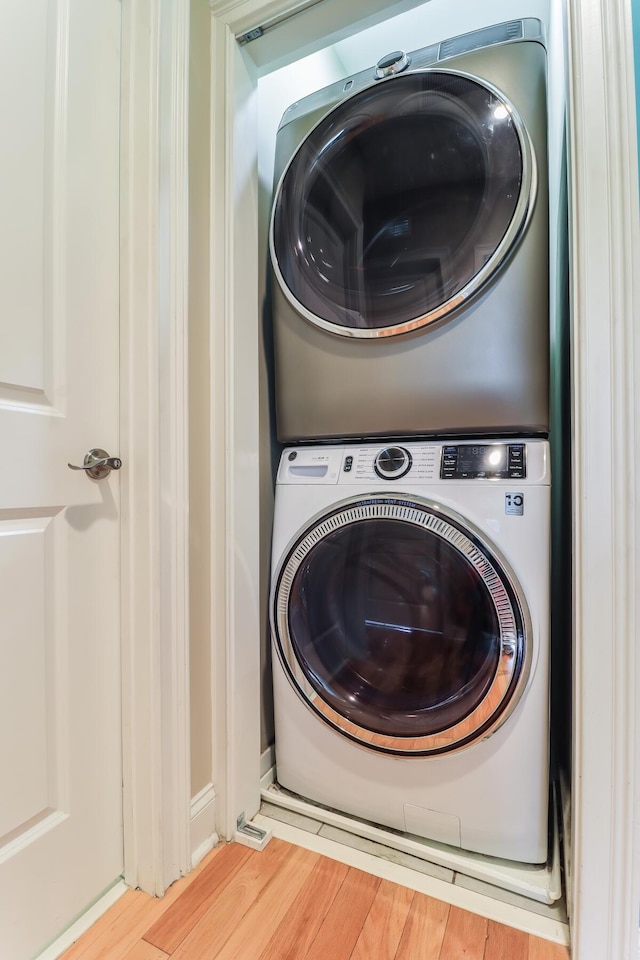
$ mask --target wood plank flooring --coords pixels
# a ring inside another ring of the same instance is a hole
[[[569,949],[500,924],[274,838],[261,854],[237,844],[219,845],[189,876],[175,883],[161,901],[138,891],[129,891],[64,953],[61,960],[277,960],[569,960]]]

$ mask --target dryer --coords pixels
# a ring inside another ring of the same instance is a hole
[[[270,226],[270,250],[277,432],[281,441],[458,434],[547,433],[548,425],[549,337],[547,168],[546,147],[546,55],[540,21],[529,19],[501,24],[406,54],[396,51],[371,68],[292,104],[284,114],[276,137],[276,184]]]
[[[549,662],[549,454],[547,441],[518,439],[439,444],[434,442],[301,447],[284,450],[277,477],[271,595],[277,780],[282,786],[310,800],[389,827],[476,852],[524,862],[545,862],[548,842]]]

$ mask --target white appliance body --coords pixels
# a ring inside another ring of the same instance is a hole
[[[285,448],[278,471],[273,540],[271,605],[277,777],[278,783],[310,800],[395,829],[492,856],[526,862],[545,862],[548,843],[549,647],[549,557],[550,481],[548,443],[541,440],[485,441],[470,443],[402,443],[386,449],[379,444]]]
[[[378,80],[374,67],[294,103],[283,115],[276,142],[276,186],[270,232],[271,276],[277,433],[281,441],[436,435],[546,434],[548,430],[549,339],[546,54],[539,20],[508,22],[413,52]]]

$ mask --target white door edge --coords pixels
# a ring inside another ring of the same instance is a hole
[[[188,569],[188,384],[187,323],[188,245],[188,114],[189,0],[131,0],[123,4],[123,51],[121,261],[122,458],[127,467],[122,486],[122,677],[125,879],[128,885],[161,896],[173,880],[190,869],[189,670]]]
[[[638,295],[632,272],[640,257],[638,230],[638,180],[633,60],[629,0],[568,0],[570,45],[569,140],[572,159],[572,257],[575,576],[575,659],[582,667],[576,672],[573,836],[572,840],[574,960],[626,960],[637,955],[640,854],[634,808],[638,791],[638,726],[635,704],[640,701],[640,686],[634,642],[638,620],[639,466],[638,385],[640,378]],[[257,200],[257,175],[252,166],[256,146],[245,129],[240,160],[225,137],[234,129],[241,83],[247,105],[255,89],[255,79],[233,44],[233,35],[273,14],[274,3],[269,0],[212,3],[212,36],[216,52],[227,55],[212,57],[213,143],[220,164],[213,171],[221,178],[212,197],[212,247],[225,261],[217,266],[218,287],[212,300],[213,351],[224,346],[226,395],[213,395],[213,451],[225,451],[225,474],[216,487],[227,505],[225,546],[218,544],[215,561],[219,570],[228,562],[228,585],[247,562],[257,565],[257,538],[235,524],[234,492],[241,481],[247,491],[247,464],[257,464],[257,442],[251,450],[234,429],[229,411],[247,402],[246,389],[257,380],[258,368],[249,357],[239,377],[231,345],[237,333],[232,290],[254,270],[247,255],[241,266],[225,256],[249,230],[255,211],[234,209],[239,184]],[[218,689],[215,721],[218,744],[225,735],[233,761],[219,766],[217,786],[227,805],[224,829],[229,832],[240,796],[251,796],[250,785],[260,758],[244,755],[234,733],[239,723],[259,725],[258,700],[250,683],[240,695],[234,678],[258,673],[257,656],[236,626],[241,597],[229,587],[222,593],[226,611],[218,611],[217,663],[228,661],[226,690]],[[293,0],[276,4],[279,16],[299,6]]]

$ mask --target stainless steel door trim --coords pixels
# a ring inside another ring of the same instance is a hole
[[[391,337],[410,333],[440,321],[455,313],[483,287],[493,275],[499,272],[514,252],[530,221],[537,198],[538,182],[537,166],[534,147],[527,129],[514,105],[499,88],[490,82],[467,72],[442,68],[425,68],[406,72],[374,81],[336,104],[311,127],[286,164],[274,192],[269,225],[269,248],[272,267],[282,293],[297,313],[318,328],[345,338],[372,339]],[[454,296],[435,309],[401,324],[383,328],[358,328],[344,327],[316,315],[306,308],[291,292],[280,269],[275,246],[275,213],[284,180],[293,162],[307,139],[331,114],[350,100],[368,90],[416,74],[445,74],[470,80],[485,88],[499,100],[512,119],[522,154],[522,181],[517,204],[508,228],[493,254],[464,287]]]
[[[338,733],[366,748],[401,757],[427,757],[455,753],[487,738],[497,731],[512,714],[527,688],[533,661],[533,640],[531,620],[525,597],[509,564],[495,545],[472,523],[456,512],[433,500],[417,496],[403,497],[385,493],[371,493],[342,500],[312,518],[290,543],[284,553],[274,577],[270,601],[270,617],[273,642],[286,675],[303,703]],[[366,519],[396,519],[421,527],[453,545],[475,569],[483,580],[494,605],[500,629],[500,655],[494,678],[483,699],[471,713],[461,721],[435,734],[420,737],[384,736],[358,725],[335,711],[309,682],[296,657],[289,628],[289,597],[295,575],[312,549],[328,534],[343,527]]]

